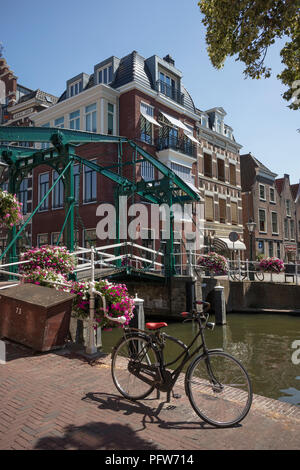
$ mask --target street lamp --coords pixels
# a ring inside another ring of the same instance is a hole
[[[254,275],[253,256],[253,235],[256,227],[256,223],[251,219],[249,219],[249,222],[245,225],[247,226],[250,237],[250,263],[249,276],[249,280],[252,281],[254,280]]]

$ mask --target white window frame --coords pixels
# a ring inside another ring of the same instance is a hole
[[[63,208],[64,206],[64,185],[62,181],[62,179],[60,179],[60,180],[53,189],[52,192],[52,210],[59,210]],[[60,183],[62,184],[63,197],[62,204],[62,205],[58,207],[54,207],[55,195],[55,191]],[[55,172],[56,174],[57,172],[57,177],[56,179],[59,177],[59,173],[55,170],[53,170],[52,173],[52,186],[56,180],[54,179]]]
[[[92,103],[89,105],[85,106],[85,129],[88,133],[89,132],[97,133],[97,103],[95,102],[96,103]],[[91,127],[92,129],[87,129],[87,117],[90,116],[91,122]],[[89,111],[86,110],[91,106],[94,106],[95,108],[93,110]],[[93,130],[93,120],[94,116],[95,118],[95,130]]]
[[[266,201],[266,188],[264,184],[259,183],[259,199],[263,201]],[[261,187],[265,188],[264,189],[264,198],[261,197]]]
[[[81,116],[80,109],[76,109],[76,110],[69,113],[69,129],[76,130],[80,130],[80,122]],[[79,128],[75,127],[71,127],[71,122],[74,122],[76,124],[79,119]],[[71,115],[74,113],[76,113],[79,112],[79,115],[75,117],[71,118]]]
[[[110,63],[96,70],[97,78],[97,83],[99,84],[103,84],[107,85],[111,83],[113,80],[113,70],[112,63]],[[107,70],[107,82],[104,82],[103,77],[104,79],[104,70]],[[111,66],[111,80],[109,80],[109,70]],[[102,79],[100,82],[100,72],[102,72]]]
[[[82,85],[82,80],[77,80],[77,81],[70,84],[69,87],[69,97],[77,96],[82,90],[82,86],[80,88],[80,84]],[[77,93],[76,91],[77,89]]]
[[[295,241],[296,237],[295,223],[294,219],[290,219],[290,240]],[[292,234],[292,223],[293,225],[293,237]]]
[[[48,186],[49,186],[47,191],[45,192],[48,192],[50,188],[50,184],[51,178],[49,173],[51,172],[47,171],[38,174],[38,204],[39,204],[43,196],[41,198],[41,193],[40,191],[41,187],[40,183],[40,179],[42,175],[48,174]],[[50,200],[49,199],[49,194],[48,197],[48,207],[45,209],[39,208],[38,212],[47,212],[50,210],[49,205]]]
[[[269,189],[269,193],[270,203],[276,203],[276,195],[275,188],[271,187]],[[274,199],[271,199],[271,190],[273,190],[274,194]]]
[[[278,213],[275,211],[271,211],[271,222],[272,231],[272,235],[277,235],[279,234],[278,227],[279,229],[278,217]],[[272,214],[276,214],[277,218],[277,230],[275,233],[273,230],[273,216]]]
[[[59,118],[56,118],[54,121],[54,127],[59,128],[64,128],[64,116],[63,116]],[[58,121],[63,121],[58,124],[55,123]]]
[[[98,177],[97,179],[98,174],[96,171],[96,199],[91,201],[85,201],[85,174],[87,167],[89,171],[95,171],[85,165],[83,168],[83,169],[83,178],[82,191],[83,189],[82,198],[82,204],[84,205],[93,204],[97,203],[97,195]],[[96,163],[97,163],[97,159],[92,159],[89,161]]]
[[[37,246],[40,247],[48,244],[49,242],[49,237],[48,233],[41,233],[37,234]],[[40,237],[42,236],[47,236],[47,241],[44,245],[40,245],[39,238]]]
[[[267,220],[267,213],[266,209],[262,208],[259,208],[258,211],[258,219],[259,227],[258,225],[259,233],[267,233],[268,228],[266,227],[268,227]],[[264,211],[265,215],[265,229],[264,231],[260,229],[260,211]]]

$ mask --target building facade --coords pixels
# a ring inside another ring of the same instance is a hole
[[[0,60],[0,126],[20,126],[25,127],[32,126],[33,122],[29,117],[43,110],[48,108],[56,103],[58,98],[39,89],[35,90],[29,89],[18,82],[18,78],[10,68],[3,56]],[[18,197],[22,205],[23,218],[26,220],[32,212],[33,182],[33,174],[29,173],[22,181],[19,188]],[[19,251],[32,245],[32,225],[30,222],[18,242]],[[5,229],[0,228],[0,250],[2,251],[6,244],[7,234]],[[30,147],[33,143],[25,142],[20,142],[15,144],[21,147]],[[8,185],[3,179],[2,188],[8,190]]]
[[[183,84],[183,75],[169,55],[163,58],[154,55],[146,59],[134,51],[121,59],[113,56],[95,65],[92,74],[81,73],[66,81],[65,90],[57,101],[47,108],[29,114],[28,119],[38,126],[74,129],[102,134],[124,136],[135,141],[197,190],[201,197],[204,211],[201,221],[205,239],[205,250],[214,249],[229,252],[230,244],[228,238],[230,232],[236,231],[243,240],[240,162],[239,151],[241,147],[234,139],[233,130],[225,121],[226,112],[221,106],[204,111],[197,107]],[[93,171],[75,165],[74,181],[77,194],[79,218],[86,230],[79,224],[76,237],[80,246],[87,246],[96,240],[96,226],[97,222],[96,209],[100,202],[112,202],[114,189],[110,181]],[[32,245],[55,243],[64,220],[64,189],[62,184],[57,186],[34,219],[32,234]],[[103,166],[116,164],[118,156],[110,144],[86,144],[77,149],[79,156],[94,160]],[[132,151],[124,151],[123,159],[124,163],[123,172],[124,176],[146,181],[154,181],[160,178],[160,173],[144,160],[135,166],[135,176],[131,167],[125,164],[133,159]],[[52,168],[45,166],[34,169],[33,192],[33,206],[37,205],[57,176]],[[179,265],[182,248],[182,240],[178,240],[174,246]],[[45,143],[38,148],[45,148]],[[154,241],[151,246],[156,247]]]
[[[280,200],[282,219],[283,243],[283,259],[287,262],[295,262],[297,257],[297,221],[296,217],[297,213],[295,200],[292,188],[290,182],[289,175],[285,174],[283,178],[276,179],[276,185]]]

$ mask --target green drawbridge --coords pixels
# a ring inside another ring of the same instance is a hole
[[[193,186],[188,184],[177,175],[169,168],[133,141],[125,137],[98,134],[87,132],[64,129],[39,127],[4,127],[0,128],[0,159],[8,165],[7,170],[8,191],[13,194],[18,194],[22,180],[35,168],[41,165],[47,165],[56,170],[58,177],[50,188],[38,203],[22,226],[18,228],[14,227],[9,231],[7,245],[0,256],[0,262],[6,255],[11,263],[18,262],[17,251],[17,241],[26,227],[33,218],[60,180],[64,183],[64,202],[65,216],[57,244],[63,234],[64,243],[72,253],[75,248],[75,212],[76,202],[73,172],[75,163],[79,163],[110,179],[116,186],[114,199],[116,211],[116,244],[120,244],[119,207],[119,197],[137,195],[143,200],[153,204],[168,204],[170,208],[174,203],[201,202],[200,196]],[[102,166],[78,155],[80,145],[93,144],[114,144],[116,148],[116,159],[111,165]],[[175,274],[174,263],[174,215],[171,210],[170,217],[170,237],[166,240],[165,259],[165,276],[171,277]],[[162,178],[151,181],[137,180],[135,166],[145,160],[160,172]],[[124,168],[129,165],[133,165],[132,180],[124,176]],[[41,149],[33,148],[36,143],[50,144],[49,148]],[[32,147],[21,147],[23,142],[31,143]],[[132,156],[128,159],[129,151]]]

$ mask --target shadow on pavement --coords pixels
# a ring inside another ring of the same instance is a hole
[[[121,424],[109,424],[101,422],[89,423],[82,426],[75,426],[71,425],[66,427],[64,436],[47,436],[40,439],[36,444],[34,450],[134,450],[159,450],[157,446],[146,440],[139,437],[129,426]]]
[[[142,427],[135,432],[137,432],[145,430],[148,423],[157,423],[159,428],[168,429],[180,429],[215,430],[216,428],[208,424],[196,419],[195,421],[176,421],[176,417],[178,417],[178,412],[174,413],[174,421],[162,419],[159,415],[162,411],[166,411],[170,413],[170,418],[172,415],[172,411],[178,408],[176,406],[170,405],[166,402],[162,402],[157,406],[151,407],[151,401],[157,401],[156,398],[150,398],[143,400],[149,402],[149,406],[141,402],[129,401],[122,397],[115,395],[103,393],[88,393],[82,400],[86,401],[90,400],[99,403],[98,409],[111,410],[117,413],[120,412],[124,415],[127,415],[138,414],[143,416],[141,421]],[[185,414],[183,410],[181,414]]]

